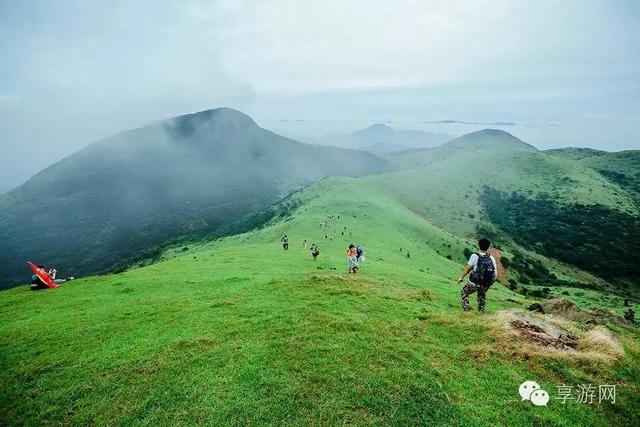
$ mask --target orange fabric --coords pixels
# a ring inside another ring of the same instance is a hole
[[[55,283],[44,269],[40,268],[34,264],[30,262],[28,262],[28,264],[30,268],[40,279],[47,287],[51,288],[55,288],[59,286],[59,285]]]

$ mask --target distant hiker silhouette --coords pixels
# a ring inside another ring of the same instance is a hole
[[[318,256],[320,252],[318,247],[314,242],[311,246],[311,254],[313,258],[314,261],[316,261],[317,257]]]
[[[281,240],[283,248],[286,252],[288,250],[289,242],[287,235],[284,235]]]

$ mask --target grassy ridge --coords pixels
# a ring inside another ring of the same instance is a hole
[[[167,242],[185,236],[202,239],[221,236],[240,228],[229,225],[279,200],[287,193],[327,176],[339,175],[358,176],[392,170],[388,163],[369,153],[332,147],[303,144],[261,128],[249,117],[235,110],[218,108],[162,121],[101,140],[48,167],[11,192],[0,195],[0,290],[20,283],[26,259],[54,264],[72,275],[98,274],[117,269]]]
[[[630,150],[612,153],[586,149],[572,148],[551,150],[550,151],[553,155],[565,158],[571,158],[577,160],[581,165],[589,167],[599,172],[603,177],[616,184],[635,195],[637,206],[640,206],[640,201],[637,196],[640,196],[640,150]]]
[[[489,219],[484,215],[480,197],[485,186],[508,193],[515,192],[533,198],[543,194],[561,204],[569,205],[577,203],[598,204],[626,213],[638,216],[635,195],[590,167],[573,160],[540,152],[507,134],[498,136],[478,134],[471,134],[443,146],[428,150],[418,150],[388,157],[398,164],[410,168],[399,172],[364,178],[392,191],[405,205],[437,224],[457,234],[468,236],[475,235],[477,227],[488,223]]]
[[[461,268],[461,250],[467,243],[406,208],[382,177],[362,179],[329,178],[299,194],[300,207],[289,217],[259,230],[166,254],[163,262],[121,274],[80,279],[52,292],[30,293],[23,288],[0,292],[0,378],[3,388],[0,406],[0,419],[34,425],[46,422],[66,423],[190,425],[194,423],[299,425],[303,424],[546,425],[627,425],[638,423],[640,355],[637,331],[617,327],[627,354],[620,361],[564,357],[541,352],[503,337],[497,312],[504,308],[525,306],[531,302],[497,284],[489,292],[488,315],[464,314],[459,311],[459,286],[452,281]],[[516,389],[524,379],[535,379],[553,395],[558,384],[619,383],[617,404],[590,405],[550,403],[546,409],[521,402]],[[344,254],[348,242],[362,243],[369,259],[358,276],[347,275]],[[301,239],[319,242],[321,253],[316,263],[301,246]],[[290,237],[291,249],[284,253],[278,241],[285,232]]]

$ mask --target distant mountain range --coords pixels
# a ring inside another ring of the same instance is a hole
[[[0,288],[28,281],[27,260],[55,267],[69,276],[117,270],[155,257],[176,239],[205,240],[253,229],[295,208],[282,199],[295,190],[328,176],[370,176],[362,181],[387,190],[408,207],[451,232],[464,236],[474,235],[480,228],[492,223],[522,245],[572,263],[572,252],[557,253],[541,247],[526,239],[538,233],[538,228],[515,233],[510,227],[532,225],[518,216],[527,209],[548,209],[548,215],[582,216],[585,202],[593,203],[591,210],[612,219],[599,229],[619,234],[618,225],[626,220],[628,233],[635,233],[640,196],[640,151],[609,153],[587,149],[562,149],[543,152],[502,130],[490,129],[474,132],[444,143],[449,137],[420,131],[397,130],[380,123],[334,140],[353,149],[301,143],[259,127],[248,115],[224,107],[164,120],[101,140],[47,168],[16,189],[0,195]],[[517,203],[521,210],[510,212]]]
[[[432,147],[442,144],[453,138],[449,135],[437,133],[432,133],[419,130],[404,130],[396,129],[384,124],[378,123],[349,134],[334,134],[326,136],[322,141],[323,143],[336,146],[362,150],[378,154],[397,152],[409,149]]]
[[[67,158],[45,169],[14,190],[0,196],[0,285],[5,286],[26,281],[29,276],[26,266],[28,260],[54,266],[70,275],[94,273],[121,267],[141,256],[148,256],[154,247],[181,236],[217,236],[246,227],[247,220],[253,227],[266,213],[265,208],[291,191],[327,176],[337,175],[358,176],[388,171],[391,167],[388,162],[366,152],[306,144],[283,137],[261,128],[247,115],[226,107],[173,118],[121,133],[92,144]],[[259,218],[245,219],[253,213]]]

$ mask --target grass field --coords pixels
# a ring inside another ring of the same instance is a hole
[[[532,302],[496,283],[489,292],[488,313],[462,313],[459,307],[459,286],[454,280],[463,266],[462,249],[471,243],[441,229],[407,207],[397,189],[382,176],[358,179],[331,178],[314,185],[297,195],[302,205],[293,214],[256,231],[211,242],[173,248],[156,264],[114,275],[82,278],[53,291],[31,292],[22,287],[0,293],[0,380],[2,387],[0,418],[4,424],[231,425],[364,425],[640,425],[640,337],[636,328],[610,325],[625,350],[619,358],[584,352],[562,352],[537,348],[506,333],[500,310],[525,307]],[[557,402],[557,385],[617,384],[617,403],[586,404]],[[547,407],[537,407],[519,398],[518,385],[525,380],[536,380],[553,398]],[[368,259],[356,276],[347,274],[344,254],[350,242],[362,244]],[[316,263],[301,245],[302,239],[319,243],[321,254]],[[279,240],[284,233],[290,237],[290,251],[283,251]]]

